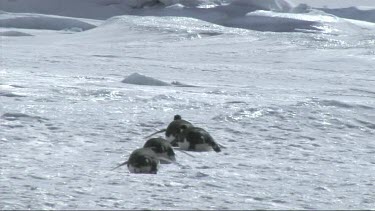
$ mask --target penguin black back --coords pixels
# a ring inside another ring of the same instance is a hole
[[[205,130],[201,128],[197,127],[190,127],[186,129],[185,129],[183,133],[178,136],[177,141],[178,139],[178,144],[181,149],[193,151],[208,151],[213,149],[216,153],[221,151],[220,147],[209,133]]]
[[[176,160],[175,155],[175,153],[171,144],[166,140],[162,138],[152,138],[147,141],[146,142],[143,147],[146,148],[150,148],[155,152],[157,156],[162,157],[163,157],[172,161],[174,161]],[[163,160],[161,160],[161,163],[170,163]]]

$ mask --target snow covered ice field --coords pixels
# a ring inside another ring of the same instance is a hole
[[[166,5],[157,5],[134,9],[134,1],[84,0],[77,1],[41,0],[0,0],[0,209],[375,209],[375,73],[375,6],[328,9],[311,8],[279,0],[257,1],[181,1],[181,5],[166,1]],[[162,165],[157,175],[131,175],[126,167],[110,171],[118,164],[126,160],[131,152],[145,143],[144,137],[167,126],[176,113],[196,125],[204,128],[220,143],[227,147],[220,152],[191,152],[192,158],[176,150],[178,164]]]

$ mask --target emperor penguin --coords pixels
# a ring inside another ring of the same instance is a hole
[[[177,115],[174,116],[174,120],[171,122],[170,123],[166,129],[163,129],[156,132],[146,137],[147,138],[159,133],[165,132],[165,134],[166,140],[170,142],[173,147],[179,146],[177,144],[176,136],[180,136],[180,135],[186,128],[193,127],[193,124],[185,120],[183,120],[181,116],[177,114]]]
[[[160,138],[152,138],[146,141],[146,142],[143,147],[144,148],[151,148],[159,158],[163,158],[165,159],[161,159],[160,162],[162,164],[167,164],[172,163],[169,161],[176,161],[175,153],[172,146],[168,141],[164,139],[159,137]]]
[[[152,148],[141,148],[133,151],[130,155],[127,161],[119,165],[115,168],[113,170],[118,168],[126,164],[128,168],[130,173],[147,174],[157,174],[157,172],[159,168],[160,160]]]
[[[176,140],[177,140],[178,145],[181,150],[194,151],[201,152],[206,151],[210,151],[214,150],[216,152],[220,152],[221,150],[220,146],[219,145],[207,131],[199,127],[186,127],[186,129],[183,125],[183,132],[179,134]]]
[[[189,122],[185,120],[184,121],[180,115],[176,115],[175,114],[174,119],[168,126],[165,133],[166,139],[170,142],[172,146],[178,146],[177,143],[177,136],[179,136],[188,128],[193,127],[193,125]]]

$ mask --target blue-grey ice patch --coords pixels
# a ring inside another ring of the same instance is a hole
[[[25,32],[13,31],[2,31],[4,32],[0,32],[0,36],[6,36],[13,37],[28,36],[33,36],[32,34],[24,33]]]
[[[47,120],[49,119],[43,117],[30,115],[22,113],[4,113],[0,118],[0,119],[9,120],[7,121],[24,120],[36,120],[40,122]]]
[[[0,90],[0,98],[1,96],[6,97],[24,97],[26,96],[18,94],[8,91],[4,91]]]
[[[14,88],[23,88],[22,86],[14,85],[10,85],[0,84],[0,97],[26,97],[25,95],[18,93],[14,92]],[[0,31],[0,35],[1,37],[1,33]]]

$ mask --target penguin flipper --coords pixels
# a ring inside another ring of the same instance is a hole
[[[162,157],[158,157],[159,160],[165,161],[171,163],[177,163],[177,162],[167,158]]]
[[[167,131],[165,130],[167,129],[164,129],[157,131],[148,136],[144,137],[146,139],[152,137],[152,136],[157,134],[160,133]]]
[[[179,148],[172,148],[179,151],[191,157],[195,158],[196,157],[188,153],[183,150],[182,150]]]
[[[125,162],[110,170],[112,171],[124,165],[128,164],[128,161]]]

